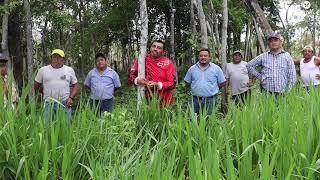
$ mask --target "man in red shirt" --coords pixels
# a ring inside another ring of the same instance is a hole
[[[146,86],[147,90],[146,91],[146,96],[149,100],[150,97],[148,89],[155,94],[159,96],[161,101],[159,106],[166,106],[170,104],[172,105],[174,104],[174,100],[172,92],[175,87],[176,81],[175,82],[176,76],[176,68],[171,60],[164,56],[165,52],[165,43],[160,40],[153,40],[150,49],[150,54],[147,54],[145,60],[145,78],[137,77],[138,71],[138,60],[135,58],[134,63],[130,71],[128,80],[129,84],[133,84],[142,86]]]

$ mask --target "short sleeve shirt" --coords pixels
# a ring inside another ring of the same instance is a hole
[[[229,63],[227,64],[226,71],[226,78],[229,79],[229,80],[231,84],[232,95],[235,95],[240,94],[248,90],[249,89],[248,85],[249,81],[249,77],[247,68],[246,67],[247,62],[243,61],[242,60],[239,64]]]
[[[42,83],[43,87],[43,92],[44,98],[48,98],[49,97],[53,98],[57,100],[67,100],[70,94],[70,86],[77,83],[78,81],[75,74],[74,70],[71,67],[64,65],[60,68],[57,69],[52,67],[53,66],[49,65],[43,67],[39,69],[37,74],[35,78],[35,82]]]
[[[204,70],[201,68],[199,63],[196,64],[190,67],[184,79],[187,83],[191,84],[191,92],[193,96],[207,97],[216,95],[219,91],[219,84],[220,84],[226,81],[225,77],[221,68],[218,66],[212,63],[210,63],[208,67]]]
[[[85,80],[84,84],[90,88],[91,92],[90,98],[93,99],[98,100],[102,100],[109,99],[113,98],[115,88],[119,88],[121,85],[120,79],[118,74],[112,69],[108,67],[101,75],[99,72],[96,68],[92,69],[88,74]]]

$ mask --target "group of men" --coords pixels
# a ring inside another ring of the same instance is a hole
[[[250,89],[258,78],[263,93],[279,95],[291,90],[296,81],[296,75],[295,64],[300,65],[303,87],[307,88],[312,85],[316,86],[320,84],[320,58],[315,56],[312,46],[304,47],[303,52],[304,58],[298,61],[294,61],[289,53],[283,50],[283,38],[279,33],[273,32],[267,38],[270,51],[261,54],[247,63],[243,59],[241,51],[234,51],[232,62],[228,63],[224,72],[219,66],[211,62],[211,51],[207,48],[203,48],[198,51],[198,62],[189,68],[183,80],[190,86],[192,96],[191,100],[194,111],[198,115],[205,111],[208,116],[212,113],[217,104],[219,91],[222,89],[222,99],[226,98],[230,86],[232,98],[239,105],[244,104],[250,95]],[[65,54],[63,50],[59,49],[54,49],[51,54],[51,63],[39,69],[34,82],[34,88],[36,92],[40,92],[45,100],[45,110],[46,120],[50,116],[49,112],[56,112],[59,107],[63,107],[67,115],[71,116],[72,111],[71,108],[74,104],[74,100],[80,89],[80,87],[74,69],[64,64]],[[161,40],[155,40],[151,42],[150,53],[145,56],[145,77],[138,77],[138,61],[136,58],[129,73],[128,82],[135,85],[146,87],[146,96],[149,100],[156,95],[160,100],[160,106],[163,107],[174,104],[173,91],[176,85],[176,68],[172,61],[165,56],[165,43]],[[88,74],[85,80],[84,85],[91,93],[89,102],[91,107],[97,107],[100,112],[108,111],[112,111],[114,93],[121,85],[119,76],[114,70],[107,66],[107,59],[104,54],[98,53],[95,57],[95,67]],[[1,54],[0,59],[0,69],[2,80],[2,87],[4,94],[5,103],[8,102],[9,93],[8,88],[12,87],[11,96],[12,107],[18,101],[17,89],[15,83],[9,86],[8,81],[7,63],[8,59]],[[257,70],[258,66],[261,70]]]

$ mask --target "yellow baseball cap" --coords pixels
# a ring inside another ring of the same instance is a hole
[[[56,54],[60,55],[61,57],[65,57],[65,54],[63,50],[59,49],[54,49],[51,54],[51,55]]]

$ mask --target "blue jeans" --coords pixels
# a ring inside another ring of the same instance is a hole
[[[204,108],[207,112],[207,115],[211,115],[213,110],[213,106],[217,107],[216,106],[217,100],[217,96],[203,97],[193,96],[193,100],[194,114],[195,112],[198,116],[200,112],[200,109],[202,114],[204,112]]]
[[[109,99],[101,100],[96,100],[90,99],[89,101],[91,109],[92,108],[99,108],[100,113],[105,112],[112,112],[113,106],[113,98]]]
[[[53,102],[45,101],[44,107],[45,111],[45,124],[48,124],[49,121],[53,119],[55,115],[61,107],[64,110],[66,117],[67,120],[70,120],[72,116],[72,109],[67,105],[66,101],[63,101],[61,104],[57,102]]]

